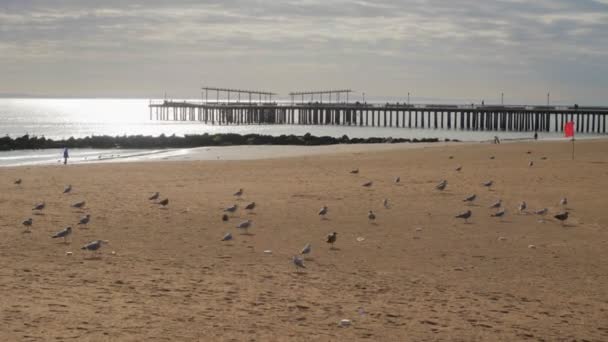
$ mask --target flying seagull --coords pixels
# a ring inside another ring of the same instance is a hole
[[[247,210],[253,210],[255,208],[256,204],[255,202],[252,202],[248,204],[245,208]]]
[[[39,211],[44,209],[45,207],[45,202],[40,202],[42,203],[38,203],[31,209],[33,210],[37,210]]]
[[[496,201],[496,202],[489,206],[490,209],[499,208],[500,208],[502,204],[502,200],[500,199]]]
[[[237,209],[237,205],[235,204],[231,206],[224,209],[224,212],[229,212],[234,213]]]
[[[164,207],[166,207],[168,205],[169,201],[169,199],[167,198],[159,202],[158,203],[158,204]]]
[[[244,191],[243,190],[241,187],[238,191],[233,194],[234,196],[238,197],[242,196]]]
[[[364,187],[371,187],[373,183],[373,181],[369,181],[363,184],[361,185]]]
[[[563,225],[566,220],[568,219],[569,213],[567,212],[563,212],[556,215],[554,215],[554,219],[555,218],[560,221],[561,221],[562,225]]]
[[[300,254],[304,255],[305,254],[310,254],[311,252],[311,245],[309,242],[308,245],[307,243],[301,251]]]
[[[69,185],[66,187],[65,187],[63,192],[64,194],[69,193],[71,192],[72,188],[71,184]]]
[[[80,209],[84,207],[86,203],[84,200],[73,204],[72,207]]]
[[[233,239],[233,237],[231,233],[226,233],[221,240],[222,241],[229,241]]]
[[[353,174],[358,174],[359,173],[359,169],[357,168],[358,169],[351,170],[350,173]]]
[[[329,248],[333,249],[334,247],[334,245],[337,239],[337,234],[335,231],[327,236],[327,238],[326,242],[330,244],[332,246]]]
[[[159,192],[155,192],[153,195],[148,198],[148,200],[153,201],[153,200],[157,200],[158,199],[160,194]]]
[[[297,272],[299,272],[300,268],[306,268],[304,265],[303,259],[298,256],[294,256],[292,260],[293,263],[295,267]]]
[[[377,218],[376,217],[372,210],[371,209],[368,213],[368,217],[369,221],[373,221]]]
[[[461,218],[465,220],[465,223],[469,221],[467,220],[472,216],[472,212],[471,210],[467,210],[467,211],[461,213],[455,216],[455,218]]]
[[[247,233],[248,232],[248,228],[252,225],[252,221],[251,220],[247,220],[240,223],[235,228],[242,229]]]
[[[90,221],[90,214],[87,214],[81,218],[78,224],[79,225],[87,225]]]
[[[441,191],[445,190],[445,189],[447,186],[447,180],[442,180],[440,183],[435,186],[436,189]]]
[[[51,236],[53,238],[62,238],[64,239],[64,243],[67,243],[67,238],[72,232],[72,227],[68,227],[58,232]]]

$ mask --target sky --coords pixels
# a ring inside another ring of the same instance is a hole
[[[158,98],[166,93],[173,98],[200,97],[201,85],[273,91],[285,96],[291,91],[353,88],[354,95],[402,100],[410,93],[413,100],[431,102],[437,99],[446,101],[499,103],[503,92],[505,104],[543,104],[549,91],[553,103],[608,105],[608,0],[356,0],[175,0],[169,1],[85,0],[0,0],[0,94],[27,94],[49,96]]]

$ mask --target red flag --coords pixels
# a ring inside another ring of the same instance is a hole
[[[564,128],[565,137],[574,137],[574,122],[572,121],[565,123]]]

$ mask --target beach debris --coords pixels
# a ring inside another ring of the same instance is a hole
[[[148,200],[153,201],[158,199],[160,195],[160,193],[159,192],[155,192],[153,195],[148,198]]]
[[[229,218],[227,214],[223,214],[222,217],[222,221],[224,221],[224,222],[229,220]]]
[[[111,251],[112,256],[113,255],[116,255],[116,251]]]
[[[462,170],[462,166],[458,165],[455,169],[455,171],[460,172]]]
[[[73,204],[72,205],[73,209],[74,208],[82,209],[85,205],[87,203],[83,200],[84,201],[77,202]]]
[[[471,203],[475,201],[477,196],[475,195],[477,194],[473,194],[468,196],[464,199],[463,198],[463,202],[467,202]]]
[[[79,221],[78,225],[87,225],[90,221],[90,214],[86,214],[86,215],[82,217]]]
[[[442,180],[440,183],[435,186],[435,189],[442,191],[447,187],[447,180]]]
[[[492,188],[494,182],[492,181],[494,180],[489,180],[481,184],[484,185],[482,186],[489,188],[487,189],[491,189],[491,186]]]
[[[237,197],[241,197],[243,195],[244,191],[241,187],[238,191],[233,194],[233,195]]]
[[[532,244],[531,244],[527,246],[529,247],[527,248],[532,249],[536,249],[536,246]]]
[[[26,227],[26,231],[30,232],[30,227],[31,227],[33,223],[33,219],[31,217],[29,218],[28,219],[23,221],[22,224],[22,225]]]
[[[527,205],[525,201],[523,201],[518,205],[518,209],[520,213],[525,213],[523,212],[527,209]]]
[[[547,160],[547,158],[548,157],[545,156],[541,157],[541,160]]]
[[[383,201],[383,204],[384,208],[388,209],[390,208],[389,204],[388,199],[385,198]]]
[[[297,272],[299,272],[300,268],[305,268],[303,259],[298,256],[294,256],[292,260],[293,263],[295,267]]]
[[[107,244],[110,243],[106,240],[94,240],[90,242],[81,247],[82,250],[86,250],[96,252],[101,248],[103,244]]]
[[[352,323],[351,320],[347,319],[342,319],[341,321],[340,319],[339,326],[343,327],[347,327],[351,326]]]
[[[231,241],[233,238],[232,234],[229,232],[230,233],[226,233],[221,240],[222,241]]]
[[[490,209],[500,208],[502,205],[502,201],[503,200],[499,199],[497,201],[489,206]]]
[[[318,215],[320,216],[324,219],[326,214],[328,213],[328,207],[326,206],[324,206],[319,210]]]
[[[70,193],[72,189],[72,185],[70,184],[64,188],[63,194],[65,194]]]
[[[70,251],[66,251],[66,255],[69,256],[71,256],[73,253]]]
[[[506,209],[503,208],[501,209],[496,212],[490,215],[493,217],[501,217],[501,218],[505,216],[506,214]]]
[[[255,208],[256,204],[255,202],[252,202],[248,204],[245,208],[247,210],[253,210]]]
[[[566,206],[568,203],[568,199],[566,197],[562,197],[564,198],[561,198],[560,203],[561,206]]]
[[[363,237],[357,237],[356,240],[358,242],[362,242],[366,239]]]
[[[272,254],[272,250],[264,250],[263,252],[266,254]]]
[[[368,220],[370,221],[374,221],[376,219],[376,215],[374,214],[372,210],[369,210],[368,215]]]
[[[245,233],[247,233],[249,228],[251,227],[252,223],[252,221],[251,220],[247,220],[240,223],[236,226],[236,228],[241,229],[245,231]]]
[[[357,168],[352,170],[351,169],[350,174],[357,174],[359,173],[359,169]]]
[[[454,159],[454,156],[451,155],[447,158],[451,159]]]
[[[415,230],[416,232],[420,232],[424,229],[421,227],[416,227]]]
[[[158,203],[158,204],[164,207],[166,207],[168,205],[169,201],[169,199],[167,198],[159,202]]]
[[[499,239],[497,240],[501,241],[505,241],[506,239],[506,238],[501,236],[497,238]]]
[[[562,225],[563,225],[566,220],[568,219],[569,215],[569,214],[566,210],[566,212],[559,213],[555,215],[554,214],[554,218],[560,221]]]
[[[45,208],[45,202],[41,202],[36,204],[35,205],[32,209],[33,210],[41,211],[42,210]]]
[[[20,177],[18,180],[17,178],[14,182],[14,184],[19,185],[22,183],[22,179]]]
[[[224,209],[224,212],[228,212],[233,213],[237,210],[238,207],[237,204],[233,204],[233,205]]]
[[[529,150],[525,153],[530,154],[533,152]]]
[[[400,178],[398,175],[394,180],[395,183],[400,183]]]
[[[333,249],[337,239],[337,234],[336,232],[332,232],[334,233],[328,234],[326,242],[330,244],[332,246],[329,248]]]
[[[467,210],[467,211],[461,213],[455,216],[455,218],[461,218],[465,220],[465,223],[467,223],[469,218],[472,216],[472,212],[471,210]]]
[[[529,162],[528,166],[531,167],[535,164],[534,163],[533,161],[529,161]]]
[[[494,160],[495,159],[495,155],[494,157],[493,155],[489,157],[489,159]]]
[[[62,238],[64,239],[64,243],[67,243],[67,238],[72,232],[72,227],[66,227],[66,228],[62,230],[57,232],[53,235],[50,237],[54,239],[57,238]]]
[[[311,245],[309,242],[308,245],[307,243],[301,251],[300,254],[304,255],[305,254],[310,254],[311,252]]]
[[[367,182],[362,184],[363,187],[371,187],[373,185],[373,181],[369,181]]]

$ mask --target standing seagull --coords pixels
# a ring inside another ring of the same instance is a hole
[[[391,208],[390,207],[389,204],[388,199],[385,198],[383,201],[383,206],[387,209]]]
[[[245,208],[247,210],[253,210],[255,208],[256,204],[255,202],[252,202],[248,204]]]
[[[225,234],[221,240],[222,241],[229,241],[233,239],[233,237],[231,233],[226,233],[228,234]]]
[[[351,170],[350,173],[353,174],[358,174],[359,173],[359,169],[357,168],[358,169]]]
[[[502,204],[502,200],[500,199],[488,207],[491,209],[500,208]]]
[[[83,250],[93,251],[97,253],[100,248],[101,248],[103,244],[105,244],[110,243],[106,240],[96,240],[92,241],[80,248]]]
[[[72,188],[71,184],[70,183],[66,188],[65,186],[63,193],[66,194],[71,192]]]
[[[58,232],[51,236],[51,238],[62,238],[64,239],[64,243],[67,243],[67,238],[72,232],[72,227],[68,227]]]
[[[300,254],[304,255],[305,254],[310,254],[311,252],[311,245],[309,242],[308,245],[307,243],[301,251]]]
[[[155,192],[153,195],[148,198],[148,200],[153,201],[158,199],[160,194],[159,192]]]
[[[22,183],[22,179],[20,178],[16,180],[15,179],[14,184],[19,185]]]
[[[163,207],[166,207],[168,205],[169,201],[169,199],[167,198],[157,203]]]
[[[72,207],[75,208],[81,209],[85,206],[86,202],[84,200],[73,204]]]
[[[368,219],[370,222],[375,221],[376,217],[372,210],[371,209],[368,213]]]
[[[541,209],[534,211],[534,214],[541,216],[541,220],[540,218],[539,222],[544,222],[544,218],[543,218],[548,212],[548,208],[544,208],[542,209]]]
[[[463,198],[463,202],[467,202],[471,203],[475,201],[476,197],[476,194],[473,194],[469,196],[464,199]]]
[[[530,168],[534,165],[534,162],[532,161],[530,161],[528,165]]]
[[[235,204],[231,206],[224,209],[224,212],[229,212],[234,213],[237,209],[238,206]]]
[[[481,184],[483,185],[483,186],[488,188],[490,190],[493,185],[493,181],[492,180],[488,180],[490,181],[487,181]]]
[[[560,221],[561,221],[562,226],[567,219],[568,219],[569,214],[568,212],[564,212],[556,215],[554,215],[554,219],[555,218]]]
[[[337,239],[337,234],[335,231],[327,236],[327,238],[326,242],[330,244],[331,245],[330,249],[334,249],[334,245]]]
[[[306,268],[302,259],[298,256],[294,256],[292,260],[292,261],[296,268],[296,271],[299,272],[300,268]]]
[[[436,189],[441,191],[445,190],[445,189],[447,186],[447,180],[442,180],[440,183],[435,186]]]
[[[243,190],[241,187],[237,192],[233,194],[233,195],[237,197],[241,197],[242,196],[244,191]]]
[[[363,184],[361,185],[364,187],[371,187],[373,183],[373,181],[369,181]]]
[[[237,225],[236,228],[241,229],[243,229],[245,232],[246,235],[248,232],[249,227],[251,226],[252,222],[251,220],[246,220]]]
[[[560,205],[562,206],[566,206],[568,203],[568,201],[566,197],[562,198],[560,201]]]
[[[29,218],[28,219],[23,221],[22,224],[22,225],[26,227],[26,229],[29,233],[30,230],[30,226],[31,227],[33,223],[33,219],[31,217]]]
[[[90,221],[90,214],[88,214],[86,215],[80,219],[79,223],[77,224],[80,225],[87,225]]]
[[[326,206],[324,206],[319,210],[318,215],[322,217],[322,219],[325,219],[325,215],[328,213],[328,207]]]
[[[495,213],[491,214],[492,217],[499,217],[501,218],[505,216],[506,215],[506,211],[503,207],[503,209],[501,209]]]
[[[527,209],[527,205],[525,201],[523,201],[518,205],[518,209],[520,213],[522,213]]]
[[[460,172],[462,169],[462,165],[461,167],[460,165],[456,167],[455,171]]]
[[[455,218],[461,218],[465,220],[465,223],[468,223],[468,219],[472,216],[472,211],[470,210],[465,211],[467,212],[463,212],[455,216]]]
[[[394,182],[396,183],[400,183],[400,177],[399,176],[395,178]]]
[[[40,211],[44,209],[45,207],[45,202],[40,202],[42,203],[37,203],[32,209],[32,210],[36,210]]]

